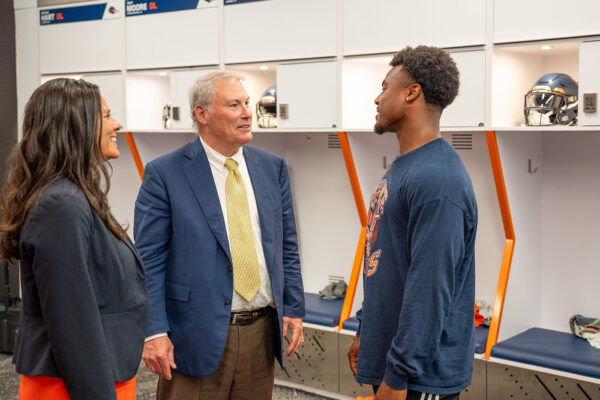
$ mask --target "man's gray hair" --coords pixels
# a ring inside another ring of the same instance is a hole
[[[195,110],[196,106],[200,106],[204,108],[210,108],[214,101],[216,96],[215,91],[215,82],[221,80],[231,80],[244,81],[244,77],[242,75],[228,71],[218,71],[206,74],[197,79],[191,88],[189,94],[190,111],[193,125],[197,132],[199,132],[199,124],[195,115]]]

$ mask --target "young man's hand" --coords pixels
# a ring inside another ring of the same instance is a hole
[[[407,396],[407,390],[395,390],[390,387],[383,381],[379,387],[377,392],[375,396],[375,400],[406,400]]]
[[[350,368],[354,375],[355,376],[357,375],[357,371],[358,351],[360,343],[360,337],[355,337],[355,338],[348,352],[348,357]]]

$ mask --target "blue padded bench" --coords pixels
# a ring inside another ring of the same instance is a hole
[[[489,327],[482,325],[478,327],[475,327],[474,340],[474,353],[481,354],[485,352],[488,336],[489,331]]]
[[[538,366],[595,378],[600,378],[600,350],[594,348],[585,340],[568,333],[538,328],[531,328],[494,346],[490,355],[495,357]]]
[[[357,331],[359,324],[359,323],[358,319],[354,316],[345,320],[343,324],[343,329],[351,330],[353,331]]]
[[[320,295],[313,293],[305,293],[305,304],[306,314],[302,322],[316,324],[325,326],[334,327],[339,324],[340,317],[342,310],[344,299],[325,300],[321,299]]]

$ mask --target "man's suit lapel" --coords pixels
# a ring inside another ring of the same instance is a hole
[[[191,187],[209,226],[219,243],[226,253],[231,262],[231,257],[225,224],[222,211],[212,173],[206,154],[198,137],[195,141],[189,144],[184,153],[187,159],[184,163],[182,168],[187,180]]]
[[[260,222],[261,233],[264,256],[268,267],[272,264],[274,248],[274,215],[276,204],[273,204],[273,197],[271,193],[273,190],[277,190],[277,187],[273,188],[273,182],[269,182],[264,171],[264,163],[261,163],[252,149],[244,148],[244,156],[252,184],[257,206]]]

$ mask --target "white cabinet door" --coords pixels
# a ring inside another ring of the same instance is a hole
[[[336,52],[337,34],[337,25],[336,18],[337,4],[336,0],[271,0],[227,5],[224,8],[225,56],[225,63],[290,59],[334,56]]]
[[[40,74],[56,74],[78,72],[121,70],[123,66],[124,44],[124,15],[123,0],[104,3],[93,3],[69,7],[39,8],[39,14]],[[98,18],[85,20],[98,11],[96,7],[100,7]],[[74,22],[59,22],[60,21],[76,21]]]
[[[189,129],[193,128],[193,121],[191,116],[191,112],[189,104],[189,91],[196,80],[203,75],[212,72],[217,71],[217,69],[205,69],[203,70],[173,71],[170,78],[171,90],[171,102],[173,107],[179,107],[180,113],[180,121],[172,120],[172,129]]]
[[[485,50],[473,51],[450,53],[456,63],[460,73],[460,83],[459,92],[453,103],[451,104],[443,111],[440,123],[441,127],[477,127],[484,123],[485,101]]]
[[[219,61],[219,9],[215,7],[135,16],[126,17],[127,37],[127,68],[132,69],[203,65],[217,65]]]
[[[337,66],[335,61],[320,62],[278,65],[277,73],[278,128],[331,128],[337,125]],[[281,110],[287,106],[288,118],[283,117]]]
[[[600,41],[594,41],[592,42],[583,42],[580,47],[579,56],[579,82],[578,107],[579,125],[600,125],[600,112],[588,113],[584,113],[584,93],[596,93],[596,105],[598,110],[598,94],[600,91],[600,74],[597,72],[600,71]]]
[[[600,34],[600,24],[597,19],[600,14],[600,3],[596,0],[572,0],[568,2],[561,0],[502,0],[494,2],[494,39],[496,43],[580,36]]]
[[[485,44],[486,0],[431,0],[409,1],[387,0],[343,0],[343,51],[345,55],[384,53],[397,51],[406,46],[423,44],[444,47],[479,45]]]

